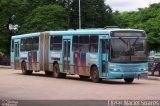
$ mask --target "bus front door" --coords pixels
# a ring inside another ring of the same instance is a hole
[[[100,47],[101,45],[100,49],[101,48],[100,53],[101,57],[100,55],[101,58],[100,61],[100,65],[101,69],[100,67],[101,71],[101,74],[104,78],[106,76],[107,66],[108,61],[107,63],[108,59],[107,61],[108,51],[108,40],[106,39],[102,39],[100,40],[101,42]]]
[[[63,45],[64,43],[63,50],[63,71],[67,73],[69,73],[70,69],[70,40],[68,39],[64,40],[63,41]]]
[[[15,41],[17,42],[14,42],[14,52],[15,50],[14,58],[14,62],[15,66],[14,64],[15,68],[16,69],[20,69],[21,65],[20,67],[20,61],[19,50],[20,46],[19,48],[20,44],[19,41]]]

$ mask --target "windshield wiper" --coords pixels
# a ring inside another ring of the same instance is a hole
[[[133,44],[132,46],[134,46],[138,40],[140,38],[136,38],[136,39]]]
[[[122,42],[128,46],[128,44],[125,40],[120,37],[119,38]]]

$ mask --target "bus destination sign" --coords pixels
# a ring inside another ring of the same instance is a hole
[[[145,37],[145,32],[141,31],[112,31],[111,33],[111,37]]]

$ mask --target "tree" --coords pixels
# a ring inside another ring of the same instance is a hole
[[[65,9],[61,6],[60,6],[53,4],[49,4],[51,5],[46,5],[39,7],[36,8],[26,16],[24,22],[21,27],[20,33],[25,33],[38,32],[52,30],[62,30],[66,28],[66,13]]]
[[[0,40],[1,40],[0,47],[0,51],[9,54],[10,48],[10,40],[12,33],[9,29],[9,24],[10,24],[14,23],[12,18],[13,18],[14,15],[17,14],[18,9],[19,11],[20,3],[21,3],[20,0],[1,0],[0,3],[0,18],[1,16],[0,21],[0,35],[1,33]]]
[[[10,44],[11,36],[17,34],[27,33],[36,31],[41,32],[39,31],[50,30],[56,30],[65,29],[66,27],[66,13],[65,9],[61,6],[57,6],[60,5],[62,5],[62,2],[60,2],[64,0],[0,0],[0,42],[0,52],[4,52],[8,54],[9,54],[10,50]],[[9,30],[9,24],[17,24],[21,27],[20,28],[18,32],[12,31]],[[56,4],[58,5],[53,5]]]
[[[114,12],[114,18],[117,25],[124,28],[129,28],[142,29],[146,31],[148,38],[148,40],[150,44],[150,49],[156,49],[160,48],[160,23],[159,25],[160,21],[160,3],[156,3],[158,4],[151,4],[149,8],[139,9],[139,11],[133,12],[124,12],[120,13],[118,12]]]
[[[104,2],[104,0],[81,0],[81,16],[82,28],[94,28],[101,27],[101,28],[106,26],[108,25],[112,25],[113,22],[112,17],[112,11],[110,7],[105,5]],[[79,4],[78,0],[73,0],[72,4],[71,5],[71,26],[73,29],[77,29],[78,28],[79,12],[78,14],[79,8]]]

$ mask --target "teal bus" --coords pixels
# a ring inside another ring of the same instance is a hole
[[[61,31],[51,31],[41,32],[26,34],[12,36],[11,41],[11,65],[13,69],[17,69],[22,70],[22,74],[32,74],[33,71],[37,72],[41,71],[45,71],[45,75],[52,75],[56,78],[61,77],[66,77],[66,75],[79,75],[80,78],[90,78],[94,82],[98,82],[105,78],[112,79],[123,79],[127,83],[133,83],[134,78],[138,78],[142,77],[144,78],[148,78],[148,67],[146,45],[147,38],[146,34],[144,30],[132,29],[127,29],[110,28],[106,29],[84,29]]]

